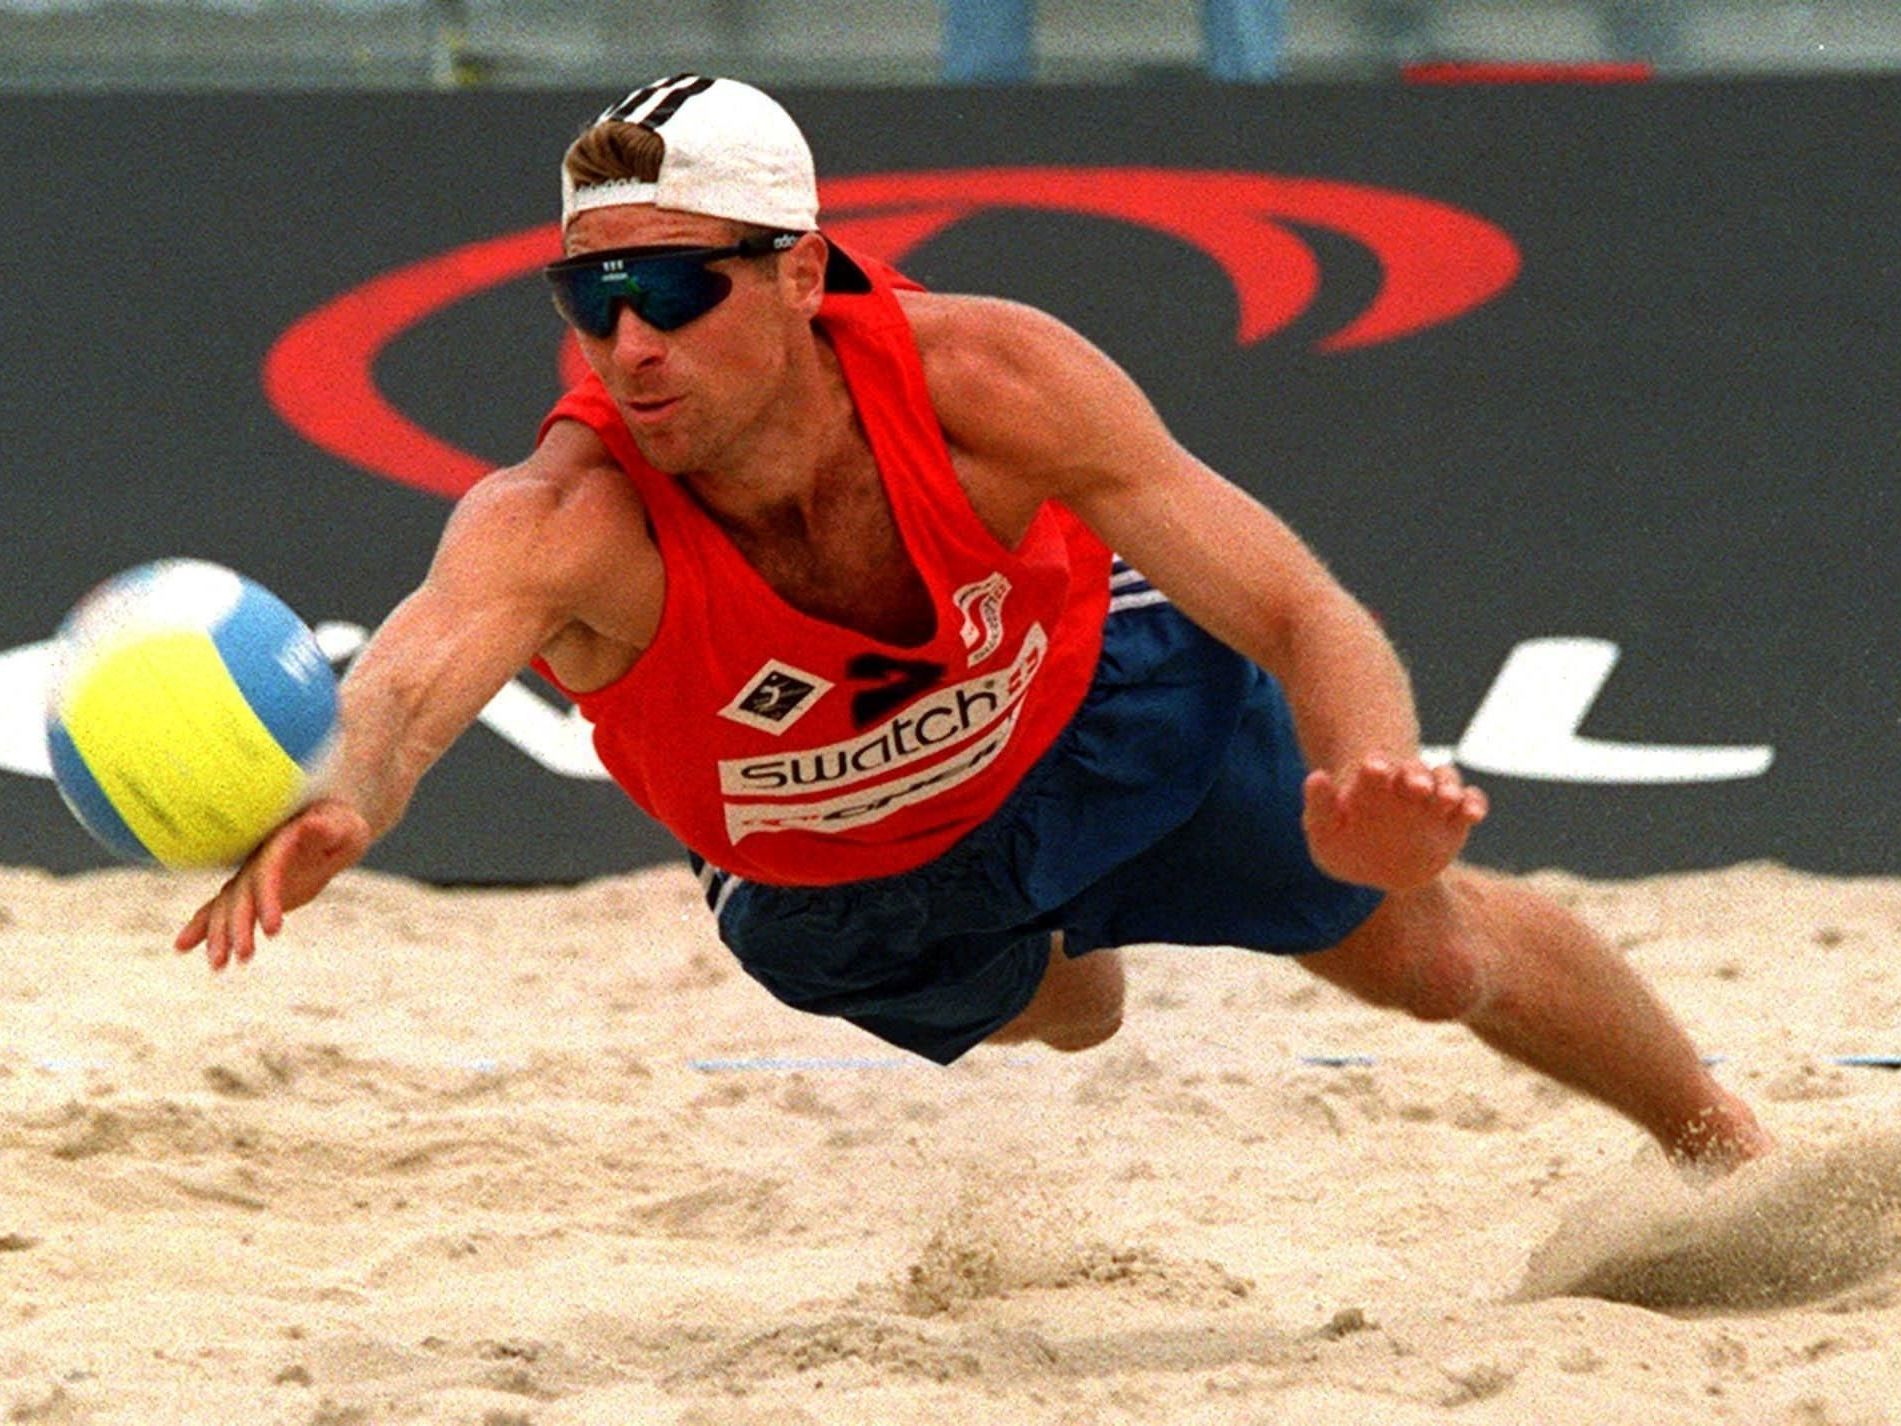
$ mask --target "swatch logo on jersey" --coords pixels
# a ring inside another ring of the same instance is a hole
[[[1048,658],[1049,640],[1043,625],[1032,622],[1011,665],[937,690],[863,735],[825,745],[766,755],[723,759],[718,764],[727,835],[735,845],[747,835],[769,831],[836,833],[868,824],[960,786],[995,761],[1016,733],[1025,695]],[[946,746],[954,750],[940,761],[937,756]]]
[[[821,190],[824,228],[846,244],[895,263],[947,228],[982,213],[1008,209],[1052,211],[1125,221],[1177,238],[1215,259],[1233,283],[1238,299],[1237,343],[1261,343],[1301,317],[1322,290],[1321,264],[1300,229],[1324,230],[1351,238],[1376,258],[1382,275],[1372,300],[1350,322],[1315,343],[1320,353],[1341,354],[1400,339],[1462,316],[1505,292],[1520,271],[1519,248],[1508,234],[1484,219],[1430,198],[1343,182],[1242,172],[1145,168],[1019,167],[895,173],[831,180]],[[530,275],[559,252],[558,226],[551,224],[459,247],[371,279],[301,318],[282,335],[264,359],[263,382],[268,399],[286,422],[311,442],[357,467],[453,499],[494,466],[418,425],[389,402],[375,382],[375,360],[390,342],[435,314],[486,289]],[[579,375],[571,345],[563,374]]]

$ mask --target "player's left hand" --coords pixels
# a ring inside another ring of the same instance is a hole
[[[1320,769],[1309,774],[1304,785],[1303,827],[1315,865],[1335,879],[1390,891],[1409,890],[1432,881],[1459,855],[1471,830],[1486,814],[1489,804],[1482,790],[1465,785],[1456,767],[1433,767],[1416,758],[1400,759],[1372,753],[1338,774]]]

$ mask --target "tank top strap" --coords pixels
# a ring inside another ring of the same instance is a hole
[[[897,293],[925,289],[888,266],[853,253],[849,256],[870,278],[870,290],[862,293],[829,292],[819,314],[819,327],[838,357],[856,409],[873,451],[897,522],[910,538],[927,531],[951,536],[968,550],[1003,552],[991,532],[980,522],[954,469],[941,425],[937,420],[915,334]]]

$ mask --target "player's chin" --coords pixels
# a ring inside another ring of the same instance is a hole
[[[670,433],[659,434],[646,433],[644,437],[636,436],[635,443],[643,458],[655,469],[664,474],[677,476],[708,468],[696,442]]]

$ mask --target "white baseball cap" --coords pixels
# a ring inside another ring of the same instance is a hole
[[[640,125],[660,134],[665,148],[657,179],[649,183],[627,178],[578,186],[562,165],[562,223],[564,228],[579,213],[600,207],[643,203],[782,230],[805,232],[818,228],[818,196],[812,153],[802,133],[787,111],[767,94],[741,81],[686,73],[640,87],[601,113],[592,123],[616,121]]]

